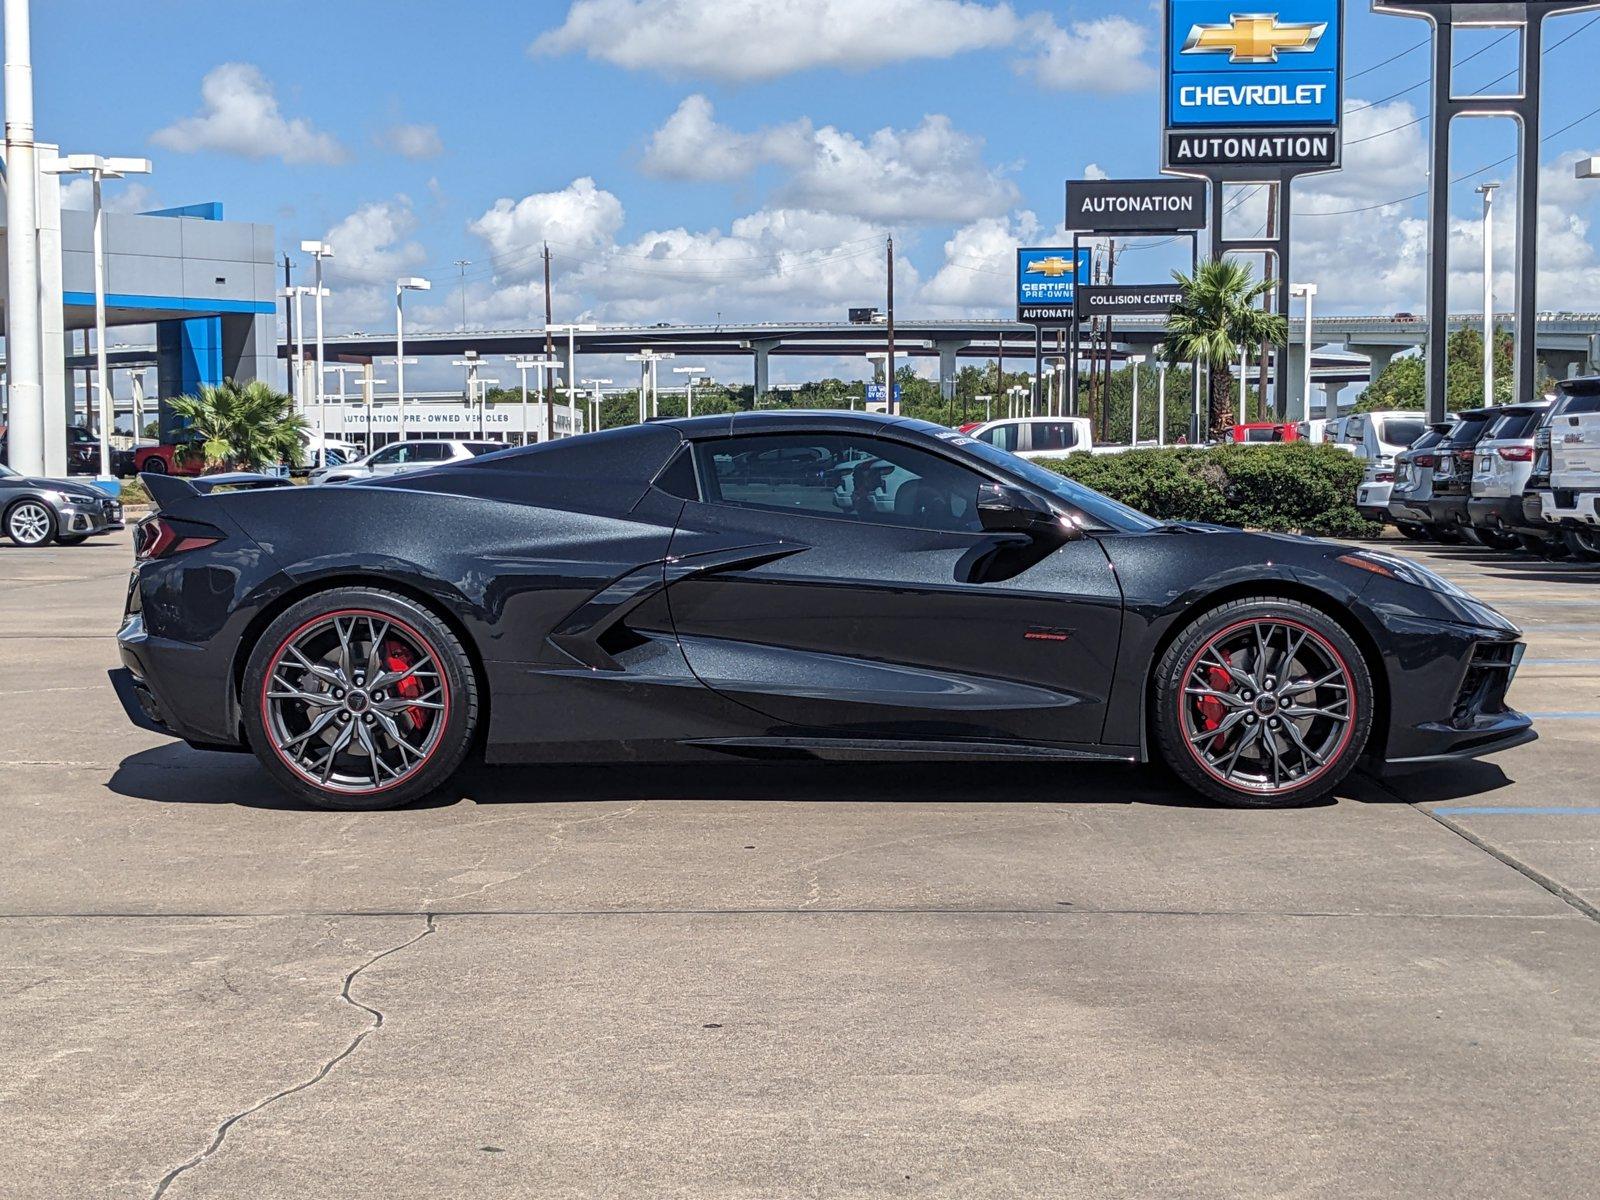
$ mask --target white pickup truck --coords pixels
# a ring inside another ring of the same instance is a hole
[[[1600,562],[1600,375],[1562,381],[1557,388],[1556,399],[1536,439],[1533,478],[1525,495],[1525,511],[1532,509],[1531,495],[1537,496],[1541,520],[1559,528],[1575,557]]]
[[[1094,451],[1094,445],[1090,420],[1084,417],[1053,417],[1004,418],[984,422],[963,431],[971,438],[1027,458],[1057,457],[1074,451]]]

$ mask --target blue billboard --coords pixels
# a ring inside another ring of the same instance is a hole
[[[1167,35],[1167,123],[1170,128],[1202,127],[1221,128],[1292,126],[1306,129],[1337,127],[1340,117],[1341,0],[1281,0],[1275,5],[1242,7],[1236,0],[1169,0]]]
[[[1091,252],[1087,247],[1078,249],[1075,269],[1072,248],[1022,248],[1017,251],[1016,289],[1018,312],[1031,308],[1070,308],[1074,303],[1077,283],[1089,283]]]

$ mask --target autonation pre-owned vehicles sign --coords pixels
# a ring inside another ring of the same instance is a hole
[[[1168,0],[1166,36],[1166,131],[1163,166],[1177,169],[1190,165],[1337,165],[1339,148],[1341,38],[1341,0],[1285,0],[1268,6],[1244,8],[1235,0]]]

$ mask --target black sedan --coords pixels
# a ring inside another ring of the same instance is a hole
[[[71,481],[25,476],[0,463],[0,530],[20,547],[40,547],[56,540],[65,545],[77,544],[94,535],[108,533],[124,527],[121,503],[94,486]]]
[[[206,749],[251,749],[283,787],[314,804],[343,808],[392,807],[440,788],[475,746],[489,762],[697,761],[725,756],[902,759],[1164,762],[1195,789],[1222,803],[1277,807],[1322,797],[1362,760],[1379,765],[1478,755],[1532,740],[1531,722],[1504,702],[1522,647],[1510,622],[1437,575],[1406,561],[1322,541],[1152,520],[1037,465],[935,425],[862,413],[741,413],[612,430],[337,489],[278,487],[257,476],[205,494],[209,482],[145,476],[161,511],[140,525],[115,682],[132,719]]]

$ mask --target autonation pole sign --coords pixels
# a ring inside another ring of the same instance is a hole
[[[1275,166],[1326,168],[1338,166],[1340,154],[1342,27],[1341,0],[1284,0],[1274,5],[1242,7],[1236,0],[1168,0],[1165,36],[1165,119],[1163,169]]]
[[[1069,325],[1072,321],[1077,284],[1089,282],[1091,251],[1087,248],[1022,248],[1017,250],[1017,321],[1043,325]]]

